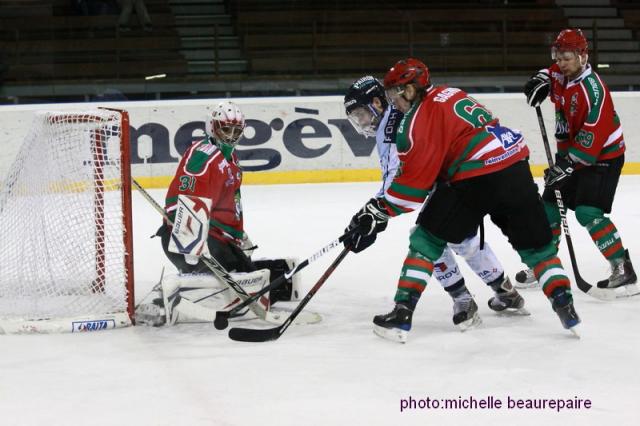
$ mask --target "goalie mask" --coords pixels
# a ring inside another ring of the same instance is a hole
[[[347,116],[353,126],[359,133],[368,137],[374,137],[378,128],[382,115],[382,113],[377,109],[381,108],[383,112],[388,106],[382,84],[372,76],[365,76],[354,82],[348,89],[344,99],[344,104]],[[380,102],[378,108],[373,104],[376,97]]]
[[[206,131],[208,135],[216,140],[229,146],[234,147],[242,136],[245,126],[245,120],[243,114],[236,104],[230,101],[224,101],[219,103],[212,113],[209,119],[206,123]]]

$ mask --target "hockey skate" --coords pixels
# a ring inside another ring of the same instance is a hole
[[[165,288],[164,273],[163,269],[159,283],[154,286],[149,294],[135,307],[135,317],[137,325],[144,325],[157,327],[167,324],[174,325],[176,318],[174,314],[174,309],[181,301],[181,297],[178,291],[169,291]]]
[[[611,270],[612,272],[609,278],[598,282],[597,285],[598,288],[614,289],[621,289],[616,291],[617,297],[628,297],[640,294],[640,289],[637,285],[637,277],[633,268],[629,255],[628,250],[625,250],[624,258],[618,259],[610,260]]]
[[[385,315],[378,315],[373,318],[374,326],[373,330],[375,334],[383,338],[401,343],[406,343],[408,333],[411,329],[411,325],[413,310],[412,308],[402,303],[397,303],[393,310],[389,313]]]
[[[516,283],[513,286],[519,289],[535,288],[540,286],[536,278],[532,269],[526,269],[516,273],[515,278]]]
[[[497,280],[494,282],[488,284],[495,291],[495,296],[489,299],[488,306],[494,311],[503,314],[530,315],[530,312],[524,308],[525,301],[512,284],[508,276]]]
[[[577,331],[577,327],[581,321],[574,307],[571,293],[568,288],[557,288],[552,294],[549,299],[550,299],[554,311],[558,316],[564,328],[572,332],[575,336],[580,337]]]
[[[454,308],[453,323],[463,332],[469,329],[480,325],[482,321],[478,314],[478,306],[469,293],[469,297],[458,298],[454,299]]]
[[[453,312],[453,322],[461,331],[465,331],[473,327],[480,325],[482,321],[478,314],[478,307],[473,297],[464,284],[464,280],[462,279],[452,286],[446,289],[454,301]]]

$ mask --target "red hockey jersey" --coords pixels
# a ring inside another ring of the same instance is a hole
[[[501,126],[496,118],[481,104],[460,89],[440,86],[431,88],[420,103],[416,103],[404,117],[399,126],[396,140],[400,161],[400,166],[397,174],[384,196],[389,206],[389,214],[394,215],[419,208],[436,181],[453,182],[499,171],[527,157],[529,152],[523,137],[518,131]]]
[[[615,111],[611,95],[607,87],[596,72],[588,65],[583,73],[576,79],[569,81],[564,77],[557,65],[553,64],[548,70],[551,77],[552,84],[550,94],[551,99],[555,106],[556,116],[556,139],[559,153],[567,153],[584,164],[592,164],[598,161],[614,158],[623,154],[625,150],[624,140],[620,121]]]
[[[239,166],[236,154],[232,153],[229,160],[225,159],[221,150],[207,138],[194,144],[185,151],[167,193],[165,204],[165,209],[170,218],[174,219],[178,195],[183,194],[207,198],[211,199],[210,220],[209,234],[215,238],[239,242],[244,235],[242,210],[240,190],[242,179],[242,171]]]

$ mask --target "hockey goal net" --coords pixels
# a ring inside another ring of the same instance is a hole
[[[133,286],[130,166],[128,114],[123,111],[100,109],[80,112],[37,112],[33,123],[6,177],[0,183],[0,333],[91,331],[130,325],[133,313]]]

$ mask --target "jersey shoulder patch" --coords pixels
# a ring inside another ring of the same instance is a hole
[[[207,140],[203,140],[194,147],[189,154],[185,167],[186,172],[193,175],[199,175],[203,173],[211,162],[216,154],[219,150],[218,147],[211,143]]]
[[[589,104],[589,112],[585,123],[596,123],[599,119],[604,101],[605,93],[605,89],[595,74],[596,73],[592,73],[585,77],[581,83],[585,89],[587,100]]]

